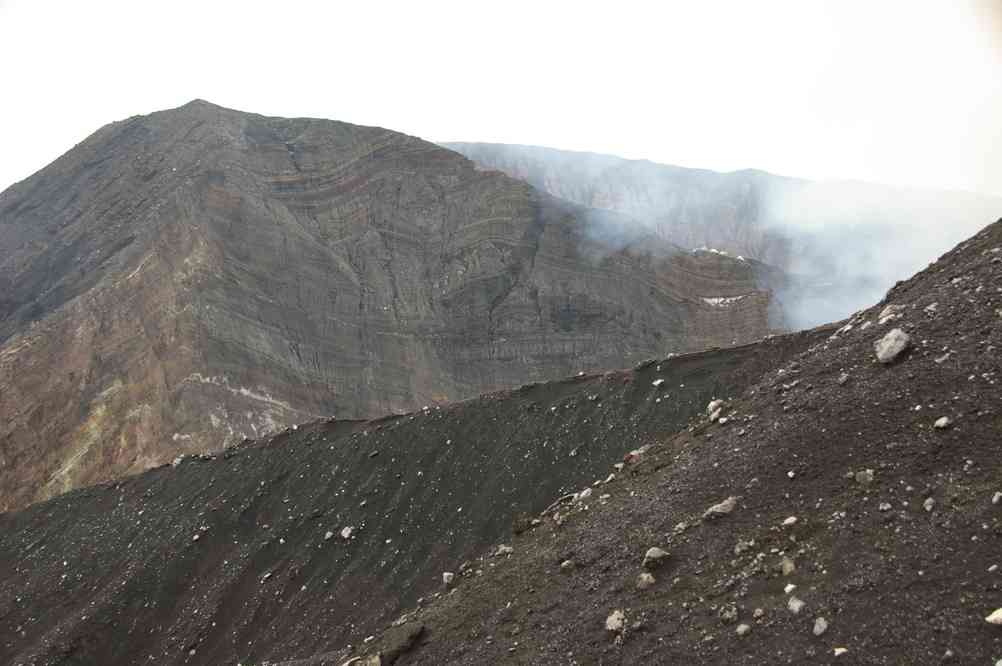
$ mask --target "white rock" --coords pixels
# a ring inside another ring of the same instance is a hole
[[[854,477],[856,482],[865,485],[873,482],[875,475],[874,470],[870,469],[860,471],[856,472]]]
[[[354,528],[350,526],[346,526],[340,531],[340,535],[344,540],[350,539],[353,533]]]
[[[927,512],[931,512],[935,505],[935,501],[932,497],[928,497],[923,503],[924,508]]]
[[[785,527],[793,526],[798,522],[798,518],[795,516],[790,516],[783,521],[782,524]]]
[[[875,350],[877,358],[880,363],[887,364],[892,362],[904,351],[909,347],[911,339],[909,335],[899,328],[895,328],[888,332],[885,336],[875,343]]]
[[[505,556],[510,555],[514,552],[514,548],[508,545],[502,544],[498,547],[496,554],[498,556]]]
[[[986,622],[993,625],[1002,626],[1002,608],[995,609],[995,611],[985,618]]]
[[[801,600],[796,597],[790,597],[788,604],[788,609],[794,614],[798,614],[802,611],[806,604]]]
[[[664,382],[666,380],[662,379],[657,379],[652,382],[652,386],[656,387],[656,388],[661,386]]]
[[[899,312],[904,309],[904,305],[892,305],[885,306],[878,318],[878,324],[882,325],[890,321],[899,317]]]
[[[625,615],[623,610],[615,610],[606,618],[605,625],[606,630],[612,632],[620,632],[623,630],[625,623]]]
[[[796,566],[794,562],[791,558],[787,557],[783,557],[781,561],[781,571],[784,576],[789,576],[796,572]]]
[[[935,421],[934,426],[937,429],[946,429],[952,424],[952,420],[948,416],[943,416]]]
[[[743,636],[749,633],[751,629],[751,626],[743,623],[738,625],[735,631],[736,635]]]
[[[1002,501],[1002,492],[995,492],[992,498],[992,504],[995,505],[999,505]]]
[[[737,499],[735,496],[731,496],[718,503],[713,505],[706,510],[703,515],[703,519],[715,519],[730,514],[736,507]]]
[[[561,562],[560,567],[561,570],[566,572],[574,569],[575,565],[574,561],[568,559]]]
[[[837,647],[835,648],[834,649],[834,655],[836,656],[840,656],[846,654],[848,651],[848,649],[844,647]]]
[[[653,586],[656,581],[653,575],[647,572],[643,572],[639,574],[636,583],[636,589],[643,590]]]
[[[335,534],[331,531],[327,531],[324,536],[324,540],[326,541],[331,539],[334,535]]]
[[[784,588],[784,593],[788,595],[792,593],[797,587],[795,584],[789,583]]]
[[[587,488],[576,494],[575,499],[577,501],[581,501],[590,497],[593,492],[591,488]]]
[[[884,512],[889,511],[893,508],[891,504],[886,502],[881,502],[878,507],[879,511]]]
[[[455,574],[452,572],[443,572],[442,577],[443,584],[447,586],[452,584],[455,578]]]
[[[651,547],[646,552],[642,564],[643,568],[654,568],[661,565],[669,556],[668,552],[658,547]]]
[[[818,617],[815,621],[813,629],[813,634],[816,636],[820,636],[824,634],[828,628],[828,624],[827,620],[823,617]]]
[[[707,407],[706,412],[709,417],[711,415],[724,405],[724,401],[721,399],[717,399],[710,402]]]

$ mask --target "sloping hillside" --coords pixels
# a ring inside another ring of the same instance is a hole
[[[769,333],[775,272],[761,264],[713,255],[691,255],[626,225],[618,215],[565,203],[499,173],[484,173],[459,154],[396,132],[324,120],[269,118],[196,101],[182,107],[107,125],[43,170],[0,195],[0,509],[14,508],[70,489],[159,465],[179,454],[209,451],[316,417],[366,418],[462,399],[487,391],[598,368],[619,367],[650,356],[746,342]]]
[[[609,475],[610,467],[627,453],[659,442],[683,426],[710,398],[747,387],[760,374],[831,334],[831,329],[774,338],[756,345],[680,356],[627,371],[581,376],[484,396],[462,403],[366,422],[316,421],[270,438],[229,449],[218,456],[192,457],[115,483],[79,490],[15,513],[0,514],[0,664],[225,664],[317,655],[355,644],[440,587],[442,570],[455,570],[488,546],[512,539],[512,531],[532,527],[526,516],[540,513],[554,498]]]
[[[479,560],[455,580],[453,588],[427,607],[408,611],[401,629],[383,634],[359,652],[399,663],[655,664],[682,663],[993,664],[1002,656],[1002,408],[1002,224],[1000,220],[947,254],[921,273],[891,290],[883,302],[850,318],[834,335],[770,370],[750,389],[711,406],[685,430],[653,447],[629,473],[541,517],[542,525],[512,542],[510,555]]]

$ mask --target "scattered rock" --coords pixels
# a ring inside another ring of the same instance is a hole
[[[813,634],[819,637],[823,635],[827,630],[829,626],[827,620],[823,617],[818,617],[815,621],[813,629]]]
[[[740,636],[743,636],[749,633],[751,629],[750,625],[742,623],[737,626],[735,633]]]
[[[790,597],[788,604],[788,610],[794,614],[799,614],[803,609],[807,605],[803,601],[796,597]]]
[[[784,588],[784,593],[788,595],[792,593],[796,588],[797,587],[795,584],[789,583]]]
[[[582,501],[587,498],[591,496],[593,492],[591,488],[586,488],[575,495],[575,501]]]
[[[995,611],[985,618],[986,622],[995,625],[1002,626],[1002,608],[995,609]]]
[[[327,531],[324,536],[324,540],[327,541],[331,539],[334,535],[335,534],[331,531]]]
[[[1002,501],[1002,492],[995,492],[992,498],[992,504],[995,505],[999,505]]]
[[[781,563],[781,570],[783,576],[789,576],[796,572],[796,566],[793,560],[788,557],[783,557]]]
[[[734,603],[728,603],[721,607],[721,608],[718,612],[718,616],[723,623],[728,624],[738,621],[738,609]]]
[[[850,378],[850,375],[846,373],[841,373],[837,380],[837,382],[841,387],[841,385],[845,385]]]
[[[452,572],[443,572],[442,576],[442,580],[444,585],[448,586],[452,584],[455,578],[455,574]]]
[[[643,572],[639,574],[636,583],[636,588],[639,590],[643,590],[653,586],[656,581],[654,576],[648,572]]]
[[[791,516],[782,521],[782,526],[787,527],[793,526],[798,522],[798,518],[795,516]]]
[[[661,566],[669,556],[668,552],[658,547],[651,547],[646,552],[642,564],[643,567],[647,569],[652,569]]]
[[[854,477],[856,482],[862,485],[867,485],[873,482],[875,477],[874,470],[870,469],[860,471],[856,472]]]
[[[560,567],[561,571],[565,572],[569,572],[575,569],[576,565],[573,560],[568,559],[560,562]]]
[[[883,364],[887,364],[891,363],[904,351],[910,346],[911,339],[909,335],[899,328],[895,328],[888,332],[885,336],[875,343],[875,350],[878,361]]]
[[[731,496],[724,500],[711,506],[704,512],[703,517],[706,520],[710,520],[722,517],[728,515],[735,509],[737,501],[737,497]]]
[[[923,503],[924,508],[927,512],[931,512],[935,505],[935,501],[932,497],[928,497]]]
[[[657,379],[652,382],[652,386],[656,388],[660,387],[663,384],[665,380],[661,378]]]
[[[496,552],[496,556],[506,556],[510,555],[514,552],[514,548],[512,546],[501,544],[498,548]]]
[[[761,619],[765,614],[765,612],[763,608],[756,608],[753,612],[753,618],[757,619]]]
[[[618,633],[622,632],[625,624],[625,615],[623,611],[616,609],[605,619],[605,627],[607,631]]]
[[[722,399],[715,399],[709,403],[707,407],[706,412],[708,416],[712,416],[716,412],[723,406],[724,402]]]
[[[886,502],[881,502],[878,507],[879,511],[884,512],[889,511],[892,509],[892,505],[890,503]]]
[[[952,421],[949,417],[943,416],[935,421],[934,426],[937,429],[945,429],[949,427],[952,423]]]
[[[354,528],[350,526],[346,526],[341,530],[340,535],[344,540],[350,539],[353,533]]]
[[[834,655],[836,656],[840,656],[846,654],[848,651],[848,649],[844,647],[835,647],[834,650]]]

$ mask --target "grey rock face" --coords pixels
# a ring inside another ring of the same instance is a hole
[[[584,368],[620,367],[653,355],[747,341],[768,334],[771,294],[759,287],[761,267],[717,255],[695,256],[640,232],[620,233],[616,213],[591,211],[556,199],[499,173],[479,171],[463,156],[401,133],[324,120],[268,118],[194,101],[184,107],[107,125],[45,169],[0,194],[0,441],[0,511],[169,461],[179,454],[210,451],[320,416],[356,418],[409,410],[532,381],[568,376]],[[702,299],[740,297],[721,306]]]

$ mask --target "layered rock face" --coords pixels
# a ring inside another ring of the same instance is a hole
[[[77,487],[161,464],[182,453],[212,450],[321,415],[365,417],[468,397],[492,389],[571,374],[583,369],[620,366],[654,355],[747,341],[770,333],[771,285],[781,277],[761,264],[708,253],[687,253],[627,224],[614,213],[591,210],[555,199],[501,173],[482,171],[458,154],[401,133],[323,120],[265,118],[196,101],[178,109],[130,119],[104,127],[44,170],[0,194],[0,506],[6,510]]]
[[[596,154],[556,150],[533,146],[472,143],[444,144],[464,154],[486,169],[496,169],[574,203],[623,213],[667,241],[692,249],[706,247],[757,259],[782,269],[792,278],[782,293],[786,320],[792,327],[807,327],[842,318],[878,300],[895,283],[921,269],[941,253],[980,229],[985,220],[1002,216],[1002,199],[969,193],[912,190],[855,182],[815,182],[751,170],[722,173]]]

